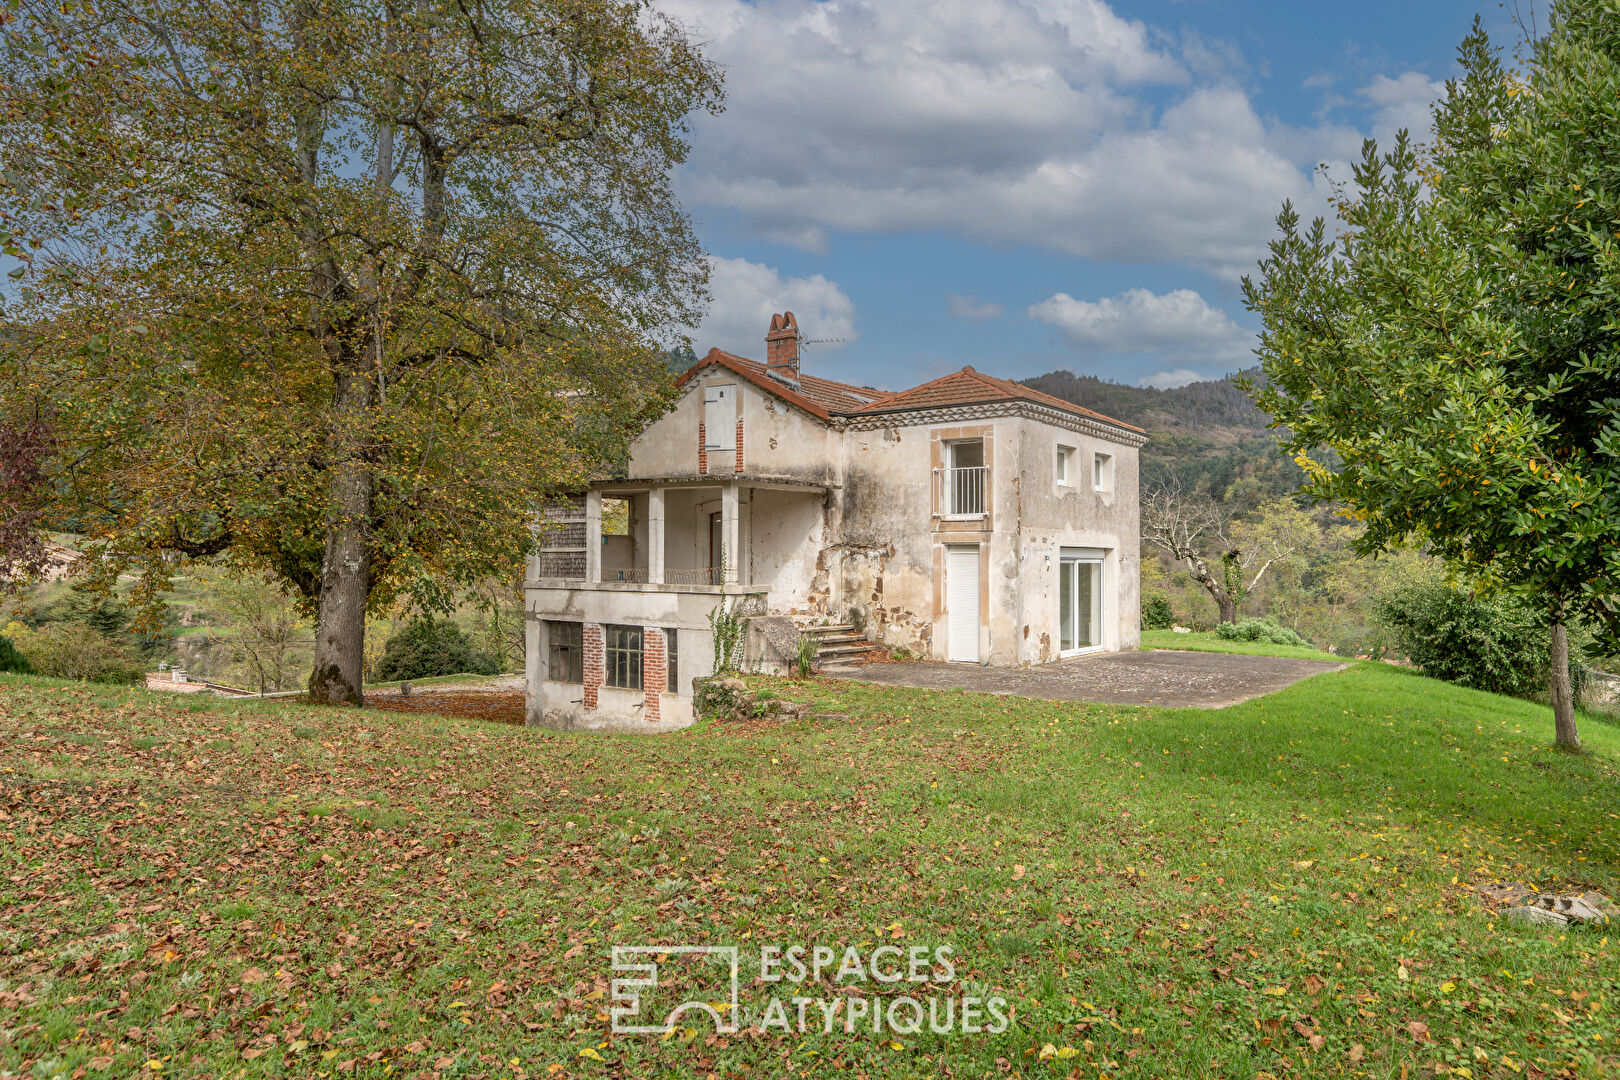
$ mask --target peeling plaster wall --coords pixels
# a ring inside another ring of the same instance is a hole
[[[818,558],[817,578],[827,615],[835,622],[852,622],[871,639],[929,656],[934,635],[933,564],[930,512],[932,476],[927,428],[891,428],[845,432],[843,487],[837,494],[835,539]]]
[[[870,638],[942,660],[948,651],[944,572],[946,546],[956,544],[978,545],[981,549],[980,656],[1001,666],[1057,660],[1058,562],[1064,546],[1104,549],[1102,635],[1105,649],[1133,649],[1139,644],[1137,453],[1136,449],[1032,419],[998,418],[945,424],[909,425],[846,433],[844,484],[828,534],[833,539],[819,556],[811,592],[812,610],[862,627]],[[988,517],[956,522],[937,513],[934,470],[945,465],[944,444],[964,437],[984,440],[988,479]],[[1090,479],[1091,455],[1100,452],[1113,456],[1113,486],[1107,493],[1094,492]],[[1074,448],[1075,485],[1061,488],[1054,482],[1058,445]]]
[[[810,607],[811,582],[815,575],[817,558],[825,543],[824,529],[826,496],[820,491],[807,492],[751,488],[746,517],[752,542],[745,548],[749,555],[749,583],[769,588],[767,603],[771,613],[812,614]]]

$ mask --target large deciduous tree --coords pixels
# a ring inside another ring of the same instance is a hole
[[[1186,568],[1191,578],[1207,592],[1218,609],[1218,623],[1235,623],[1238,605],[1261,584],[1270,570],[1315,540],[1315,529],[1305,514],[1286,502],[1275,502],[1260,508],[1253,521],[1235,522],[1224,507],[1204,493],[1185,491],[1176,477],[1148,483],[1141,498],[1140,530],[1143,541],[1163,551]]]
[[[432,605],[453,588],[513,569],[528,548],[534,503],[622,455],[628,438],[667,402],[662,355],[652,346],[661,328],[695,324],[705,298],[706,265],[668,179],[684,156],[687,115],[720,106],[719,75],[674,23],[635,0],[83,0],[21,0],[4,14],[0,219],[17,271],[7,297],[3,401],[12,415],[49,410],[58,505],[98,542],[97,568],[136,571],[154,595],[179,559],[213,556],[272,573],[319,613],[311,694],[316,702],[359,702],[366,609],[404,595]]]
[[[1593,0],[1566,0],[1554,8],[1550,32],[1535,43],[1522,73],[1504,68],[1478,22],[1460,50],[1463,72],[1434,110],[1434,145],[1420,154],[1404,133],[1387,153],[1369,141],[1351,183],[1340,192],[1336,237],[1319,220],[1306,230],[1288,206],[1258,282],[1245,282],[1248,304],[1264,319],[1262,407],[1286,428],[1285,442],[1306,468],[1312,495],[1339,503],[1367,523],[1357,545],[1366,554],[1416,540],[1487,585],[1520,591],[1544,603],[1549,627],[1556,743],[1578,747],[1569,682],[1567,622],[1584,617],[1611,645],[1619,641],[1620,521],[1620,120],[1620,8]],[[1320,448],[1331,448],[1340,463],[1329,469],[1311,457]]]

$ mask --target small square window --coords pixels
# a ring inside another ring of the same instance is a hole
[[[1113,459],[1111,455],[1098,453],[1094,455],[1093,481],[1095,490],[1101,492],[1111,491],[1113,486]]]
[[[1061,445],[1057,447],[1055,462],[1055,475],[1056,483],[1061,486],[1071,486],[1074,482],[1073,476],[1075,448]]]
[[[643,631],[641,627],[633,626],[607,625],[605,629],[606,641],[606,686],[638,690],[642,688]]]
[[[546,621],[545,625],[548,648],[547,678],[552,681],[583,684],[582,641],[582,624],[575,622]]]

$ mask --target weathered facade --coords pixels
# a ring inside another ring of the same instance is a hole
[[[531,559],[527,585],[529,722],[562,728],[669,728],[690,723],[692,680],[711,674],[716,660],[708,615],[716,609],[853,625],[874,641],[937,660],[1012,665],[1043,663],[1087,651],[1131,649],[1138,644],[1138,429],[970,367],[898,394],[842,384],[800,373],[796,322],[790,313],[773,317],[764,365],[714,349],[682,377],[678,405],[636,440],[626,479],[598,482],[573,505],[552,507],[542,553]]]

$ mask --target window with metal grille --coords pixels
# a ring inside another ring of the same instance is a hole
[[[545,625],[548,645],[548,680],[583,684],[582,623],[547,621]]]
[[[669,692],[678,692],[678,630],[671,628],[665,630],[666,652],[667,688]]]
[[[606,641],[606,684],[611,687],[634,689],[642,689],[643,637],[642,627],[609,625],[605,627]]]

